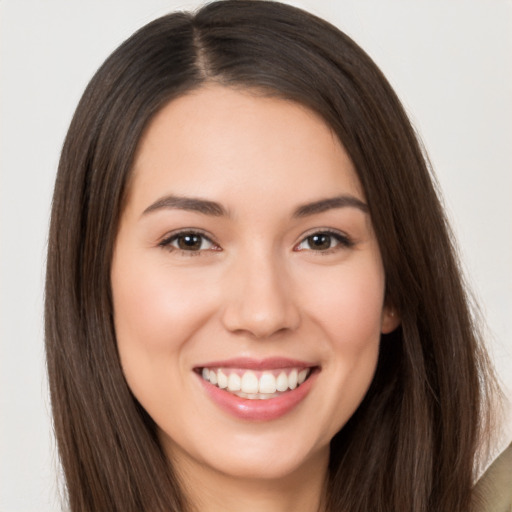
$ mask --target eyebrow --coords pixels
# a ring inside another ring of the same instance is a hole
[[[348,207],[356,208],[365,213],[369,213],[369,209],[366,203],[352,195],[341,195],[334,197],[320,200],[299,206],[294,212],[293,217],[300,218],[321,213],[333,209]]]
[[[143,211],[143,215],[162,209],[178,209],[196,212],[206,215],[213,216],[228,216],[228,213],[223,206],[216,202],[199,198],[177,196],[173,195],[168,195],[156,201]]]
[[[197,212],[205,215],[218,217],[223,216],[229,216],[227,210],[220,204],[216,202],[199,198],[169,195],[159,199],[144,210],[143,215],[163,209],[179,209],[189,211]],[[305,204],[298,207],[293,214],[293,218],[301,218],[321,213],[333,209],[348,207],[356,208],[365,213],[369,211],[368,207],[364,202],[352,195],[342,195],[334,197],[323,199]]]

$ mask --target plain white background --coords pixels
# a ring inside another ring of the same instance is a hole
[[[176,9],[193,9],[200,3],[165,0],[91,0],[84,2],[65,0],[0,0],[1,131],[0,218],[0,508],[1,512],[59,511],[56,455],[52,437],[44,362],[42,310],[46,238],[53,182],[63,139],[77,101],[89,79],[108,54],[136,29],[160,15]],[[306,0],[293,3],[324,17],[352,36],[377,62],[399,94],[427,148],[442,187],[447,209],[459,239],[465,268],[488,323],[488,341],[508,395],[512,396],[512,91],[512,1],[500,0]]]

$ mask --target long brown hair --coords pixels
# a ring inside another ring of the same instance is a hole
[[[379,364],[369,392],[352,418],[332,440],[327,502],[329,512],[468,511],[479,441],[485,426],[487,395],[493,380],[470,312],[450,233],[422,149],[397,97],[376,65],[351,39],[330,24],[299,9],[278,3],[254,0],[229,0],[211,3],[194,14],[176,13],[157,19],[134,34],[109,57],[90,82],[76,110],[63,147],[54,194],[48,253],[46,292],[46,351],[55,428],[71,511],[178,511],[188,509],[179,484],[158,442],[153,421],[133,397],[125,381],[118,356],[112,314],[110,275],[112,251],[134,156],[140,137],[154,115],[169,101],[208,82],[257,90],[263,94],[294,100],[319,113],[338,136],[351,157],[366,195],[385,267],[387,300],[400,313],[401,325],[395,332],[382,337]]]

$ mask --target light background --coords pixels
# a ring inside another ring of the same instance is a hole
[[[0,0],[1,132],[0,169],[0,511],[4,512],[42,512],[59,510],[55,447],[53,443],[44,367],[42,308],[45,253],[52,188],[62,142],[73,112],[86,83],[110,52],[136,29],[156,17],[173,10],[194,8],[200,3],[154,0],[89,0],[85,2],[66,0]],[[425,143],[445,194],[446,206],[459,239],[465,268],[488,321],[491,350],[509,397],[512,393],[512,1],[500,0],[307,0],[292,2],[331,21],[354,38],[374,58],[397,91]]]

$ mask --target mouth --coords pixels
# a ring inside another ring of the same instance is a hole
[[[265,370],[253,370],[238,368],[214,367],[202,367],[197,370],[203,380],[238,397],[253,400],[266,400],[276,398],[297,388],[305,382],[312,373],[313,368],[297,366],[299,367]]]
[[[229,361],[212,363],[194,368],[199,380],[210,399],[224,410],[239,419],[255,421],[265,421],[277,419],[292,411],[305,399],[312,387],[320,370],[319,366],[293,360],[276,358],[259,361],[243,358]]]

